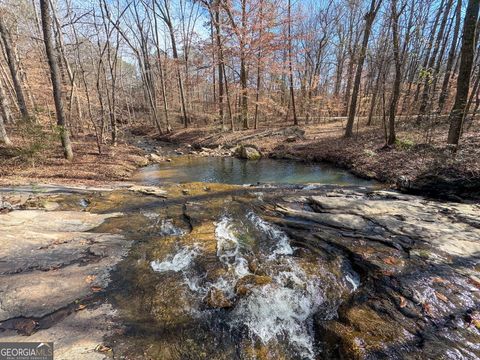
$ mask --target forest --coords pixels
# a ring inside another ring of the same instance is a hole
[[[86,133],[94,134],[99,152],[106,146],[115,146],[128,127],[141,123],[155,126],[160,135],[182,128],[213,126],[219,131],[232,131],[277,126],[318,124],[345,117],[345,137],[353,137],[355,128],[381,124],[387,145],[396,143],[396,122],[407,121],[423,129],[426,137],[443,123],[449,121],[445,142],[457,146],[463,133],[476,127],[475,120],[479,106],[480,63],[475,35],[478,25],[478,2],[461,0],[347,0],[297,1],[275,0],[146,0],[52,1],[4,0],[1,5],[1,141],[9,144],[14,133],[24,131],[24,124],[41,125],[43,130],[60,133],[66,158],[74,157],[69,138]]]

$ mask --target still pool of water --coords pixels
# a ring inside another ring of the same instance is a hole
[[[255,161],[250,161],[229,157],[194,157],[186,156],[174,159],[173,162],[148,166],[142,169],[135,175],[134,180],[146,185],[156,185],[173,182],[177,183],[196,182],[202,182],[232,184],[252,184],[263,183],[286,184],[301,184],[312,183],[346,185],[371,185],[372,181],[361,179],[346,171],[334,167],[328,164],[311,164],[297,161],[287,160],[263,159]]]

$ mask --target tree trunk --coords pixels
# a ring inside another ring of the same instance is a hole
[[[4,117],[0,116],[0,143],[3,143],[7,145],[11,145],[11,142],[7,135],[6,130],[4,124],[3,118]]]
[[[443,82],[438,102],[439,111],[441,112],[444,108],[445,103],[448,96],[448,92],[451,74],[455,60],[456,52],[457,48],[459,29],[460,31],[461,18],[462,0],[458,0],[457,4],[456,13],[456,19],[453,37],[452,42],[448,56],[446,68]]]
[[[65,117],[62,100],[61,91],[60,77],[56,54],[54,52],[52,41],[51,17],[49,7],[49,0],[40,0],[42,27],[46,52],[50,69],[51,80],[57,118],[57,124],[59,128],[62,146],[64,151],[64,155],[67,160],[73,160],[73,153],[70,141],[68,130],[65,125]]]
[[[373,23],[376,16],[378,10],[383,0],[379,0],[376,5],[376,0],[372,0],[371,3],[369,12],[366,14],[365,18],[366,22],[363,39],[357,66],[355,77],[353,90],[351,99],[350,104],[350,109],[346,126],[345,137],[353,137],[353,128],[355,116],[360,85],[362,72],[370,35]]]
[[[3,119],[5,124],[12,124],[14,123],[12,115],[9,107],[7,95],[6,94],[2,83],[2,79],[0,76],[0,115]]]
[[[20,77],[20,74],[18,70],[14,52],[11,42],[10,35],[7,30],[4,23],[3,16],[0,16],[0,37],[2,38],[6,57],[13,83],[17,100],[22,117],[26,120],[30,119],[29,118],[29,113],[27,107],[24,93]]]
[[[288,0],[288,43],[289,69],[290,91],[291,101],[293,116],[293,122],[296,127],[298,125],[298,121],[296,112],[295,97],[293,81],[293,77],[292,54],[292,50],[291,27],[291,0]]]
[[[55,10],[54,6],[51,2],[50,4],[52,7],[52,18],[57,30],[58,38],[59,52],[61,56],[61,60],[65,65],[71,88],[70,99],[70,103],[68,107],[68,119],[67,123],[71,124],[71,116],[73,104],[74,99],[75,99],[77,111],[78,119],[77,125],[78,124],[82,123],[82,114],[78,96],[77,93],[77,87],[75,81],[75,75],[71,67],[66,55],[66,51],[61,31],[62,25],[59,20]]]
[[[240,38],[240,73],[241,95],[241,116],[243,124],[243,129],[249,129],[248,114],[248,86],[247,82],[248,78],[246,61],[245,40],[242,35]],[[246,22],[246,0],[241,0],[241,9],[242,15],[241,17],[242,29],[245,29],[247,25]]]
[[[218,57],[218,97],[219,115],[222,126],[222,128],[225,126],[224,121],[224,77],[223,68],[224,60],[222,42],[221,37],[220,14],[220,7],[219,0],[217,0],[215,3],[214,15],[212,19],[214,24],[215,30],[215,34]]]
[[[442,41],[450,10],[452,4],[452,0],[448,0],[443,16],[442,20],[440,24],[440,28],[433,48],[433,52],[428,63],[427,68],[430,73],[425,79],[424,84],[418,116],[417,123],[421,123],[426,112],[428,108],[429,98],[432,81],[437,76],[434,67],[437,55],[440,49],[441,40]]]
[[[398,23],[400,15],[397,10],[397,0],[391,0],[392,26],[392,34],[393,50],[395,65],[395,76],[390,105],[389,110],[389,133],[387,143],[389,145],[394,145],[396,140],[395,123],[395,117],[399,99],[400,93],[400,88],[402,75],[401,72],[402,62],[400,58],[400,50],[398,28]]]
[[[154,38],[157,54],[157,61],[162,92],[163,106],[165,120],[166,128],[167,133],[171,131],[171,128],[169,118],[168,100],[167,99],[165,82],[164,71],[164,67],[162,63],[160,46],[159,41],[159,32],[157,18],[155,11],[156,5],[156,1],[152,0],[153,15],[154,21],[154,29],[155,31]]]
[[[469,0],[465,16],[461,52],[461,58],[457,83],[457,91],[454,104],[449,117],[450,125],[447,142],[454,145],[458,145],[462,130],[465,109],[468,98],[469,87],[475,49],[475,35],[480,3],[478,0]]]
[[[7,103],[7,100],[6,95],[3,88],[3,85],[0,81],[0,142],[10,146],[11,142],[7,135],[5,127],[5,123],[10,123],[9,117],[11,116],[10,113]]]

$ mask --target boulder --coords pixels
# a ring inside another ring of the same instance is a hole
[[[237,281],[235,288],[235,293],[239,296],[243,296],[248,295],[253,287],[266,285],[272,282],[272,278],[268,276],[252,275],[246,275]]]
[[[155,163],[159,163],[164,161],[163,157],[160,156],[154,153],[152,153],[147,156],[148,160]]]
[[[135,165],[139,167],[144,167],[148,165],[149,165],[150,162],[148,156],[144,157],[140,157],[135,160]]]
[[[246,145],[240,145],[235,151],[235,156],[243,159],[252,160],[257,160],[261,158],[262,156],[259,150],[252,146]]]
[[[205,298],[204,299],[205,304],[210,307],[213,308],[229,308],[233,306],[232,302],[223,291],[215,287],[211,287],[208,292]]]

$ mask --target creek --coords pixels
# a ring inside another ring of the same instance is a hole
[[[157,358],[260,359],[316,359],[322,350],[315,336],[315,320],[334,318],[339,304],[359,286],[360,278],[347,262],[342,260],[324,261],[307,248],[299,246],[277,225],[269,221],[262,209],[268,202],[265,197],[276,196],[292,186],[306,191],[316,188],[311,183],[331,184],[336,188],[343,185],[370,186],[374,183],[356,177],[349,173],[324,164],[309,164],[292,161],[264,159],[257,161],[247,161],[234,158],[205,158],[184,156],[177,157],[170,163],[149,166],[139,170],[134,178],[140,185],[161,186],[167,190],[167,199],[157,204],[144,204],[139,206],[135,219],[141,218],[142,225],[138,225],[146,235],[124,263],[120,272],[122,280],[128,279],[129,289],[117,298],[124,308],[129,307],[130,338],[138,345],[148,342],[152,356]],[[184,198],[179,201],[168,201],[175,192]],[[128,228],[135,226],[132,218]]]
[[[3,300],[5,326],[10,327],[22,316],[29,321],[32,315],[40,327],[58,309],[78,298],[88,304],[86,293],[93,297],[91,309],[77,312],[74,318],[94,314],[94,302],[104,301],[115,310],[115,327],[102,341],[112,348],[114,358],[177,360],[191,359],[238,360],[377,359],[480,359],[480,206],[476,204],[443,202],[381,189],[378,184],[359,179],[348,173],[325,166],[286,161],[263,160],[252,162],[230,159],[193,158],[180,156],[170,163],[141,168],[135,176],[136,185],[122,188],[54,192],[29,199],[21,207],[32,211],[14,211],[3,216],[0,226],[11,246],[7,248],[3,264],[6,288],[20,287]],[[43,297],[21,297],[23,287],[31,289],[39,277],[55,278],[66,273],[75,296],[52,285],[56,300],[45,308]],[[19,244],[14,240],[22,230],[29,242]],[[18,254],[12,249],[21,245],[27,249]],[[56,329],[67,326],[60,321]],[[23,219],[33,217],[27,225]]]
[[[134,179],[138,182],[148,185],[159,185],[170,182],[178,183],[199,182],[233,184],[237,185],[266,183],[275,184],[302,184],[311,183],[345,185],[372,185],[371,181],[361,179],[346,171],[325,163],[310,163],[288,160],[278,160],[265,158],[254,161],[249,161],[232,157],[205,157],[183,156],[174,158],[174,161],[148,166],[139,170]]]

